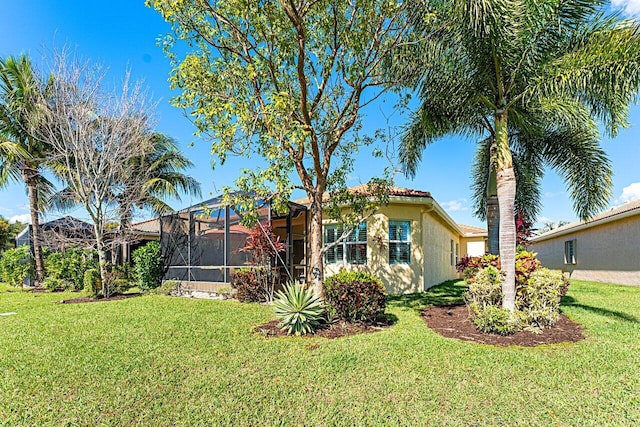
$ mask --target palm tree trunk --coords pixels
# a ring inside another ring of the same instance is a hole
[[[497,191],[497,176],[495,162],[490,162],[490,177],[487,189],[486,213],[488,234],[488,253],[495,255],[499,255],[499,234],[500,228],[499,226],[500,216]]]
[[[507,124],[507,112],[500,112],[495,114],[495,126],[497,150],[497,192],[500,218],[499,241],[499,247],[501,266],[505,276],[502,287],[503,295],[503,307],[511,311],[515,310],[515,264],[516,230],[514,215],[514,209],[516,190],[516,182],[511,153],[508,143]]]
[[[44,267],[41,248],[42,239],[41,236],[41,230],[39,222],[39,212],[38,191],[36,177],[39,175],[37,171],[26,166],[21,169],[23,179],[27,186],[31,221],[31,236],[35,266],[34,286],[38,289],[42,283],[44,275]]]

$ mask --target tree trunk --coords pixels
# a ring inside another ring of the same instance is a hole
[[[316,294],[322,296],[323,294],[323,287],[322,283],[324,278],[322,251],[323,246],[322,225],[322,210],[321,203],[317,197],[311,199],[310,214],[309,247],[310,258],[309,263],[309,271],[307,272],[308,282],[311,283]]]
[[[488,253],[495,255],[499,255],[500,242],[499,238],[500,226],[499,228],[500,215],[497,191],[496,172],[495,165],[491,164],[490,178],[487,190],[486,212],[488,235]]]
[[[94,230],[96,234],[96,247],[98,255],[100,275],[101,281],[101,286],[103,297],[108,298],[110,295],[110,284],[108,283],[107,260],[103,234],[100,227],[98,225],[94,225]]]
[[[37,183],[36,179],[38,175],[37,171],[26,166],[22,168],[22,177],[27,186],[31,221],[31,236],[35,266],[35,271],[34,284],[37,289],[41,286],[44,276],[44,267],[41,248],[42,239],[39,221],[39,208]]]
[[[500,112],[495,115],[495,125],[497,152],[497,192],[500,218],[499,223],[499,247],[501,267],[505,274],[502,289],[504,295],[503,300],[503,307],[511,311],[515,310],[515,264],[516,230],[514,215],[514,208],[516,189],[516,182],[511,153],[508,143],[507,126],[507,112]]]

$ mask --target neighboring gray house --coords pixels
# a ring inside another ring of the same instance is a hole
[[[635,200],[605,211],[587,221],[575,222],[542,234],[532,239],[530,246],[532,250],[538,253],[538,257],[544,266],[553,269],[561,270],[574,279],[632,285],[640,285],[640,200]]]
[[[67,247],[85,243],[93,238],[94,233],[92,225],[88,223],[69,216],[65,216],[57,219],[40,224],[42,232],[42,246],[47,246],[53,250],[61,250]],[[16,246],[27,245],[32,246],[32,225],[28,224],[15,238]]]

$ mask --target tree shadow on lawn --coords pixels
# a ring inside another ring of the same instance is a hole
[[[420,313],[427,306],[459,305],[464,303],[463,294],[467,289],[467,287],[462,280],[450,280],[429,289],[426,292],[400,295],[390,295],[387,299],[387,304],[392,307],[404,307],[412,309]]]
[[[578,303],[573,297],[569,296],[564,296],[561,301],[561,306],[575,307],[583,309],[602,316],[609,317],[613,317],[625,321],[635,323],[639,323],[638,318],[629,314],[623,312],[611,310],[599,307],[590,306]]]

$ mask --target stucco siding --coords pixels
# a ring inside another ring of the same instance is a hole
[[[538,257],[545,267],[561,270],[569,274],[571,278],[583,280],[633,285],[640,285],[640,215],[625,218],[533,243],[530,247],[538,253]],[[565,241],[575,240],[576,264],[565,264],[564,254],[565,248]]]
[[[462,256],[464,249],[460,242],[460,236],[448,225],[440,220],[438,216],[423,205],[399,204],[391,203],[387,206],[381,207],[376,213],[367,219],[367,265],[335,263],[325,265],[325,276],[338,273],[342,269],[367,271],[380,278],[384,283],[388,294],[398,294],[420,292],[440,283],[457,277],[455,266],[456,256],[455,249],[458,244],[458,257]],[[411,262],[407,264],[389,264],[389,221],[409,221],[411,225]],[[454,266],[451,262],[451,240],[454,244]],[[325,224],[332,223],[326,219]]]
[[[459,236],[448,227],[433,216],[431,212],[425,212],[423,219],[423,246],[425,250],[425,277],[424,290],[443,282],[457,277],[457,272],[455,268],[455,245],[460,243]],[[453,264],[451,261],[451,243],[452,239],[454,244]]]

